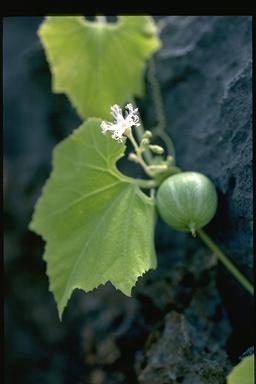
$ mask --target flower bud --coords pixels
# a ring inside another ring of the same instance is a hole
[[[128,159],[131,161],[133,161],[137,163],[139,162],[137,155],[135,153],[131,152],[130,154],[129,152]]]
[[[164,150],[161,146],[157,145],[149,145],[149,147],[153,153],[161,155],[162,153],[163,155]]]
[[[149,145],[149,140],[147,138],[143,138],[141,142],[141,147],[144,148]]]
[[[143,140],[144,138],[147,139],[151,139],[152,138],[152,134],[151,131],[148,130],[144,132],[146,133],[143,134]]]

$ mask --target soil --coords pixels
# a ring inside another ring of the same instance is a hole
[[[242,354],[252,345],[253,303],[249,295],[217,261],[215,256],[203,246],[199,239],[172,230],[159,219],[156,229],[157,270],[149,272],[140,278],[131,299],[107,284],[90,293],[75,290],[64,314],[63,323],[59,322],[53,297],[49,290],[43,257],[44,242],[28,229],[33,207],[50,172],[52,148],[81,123],[65,95],[53,94],[51,90],[51,75],[36,32],[43,17],[5,17],[4,22],[3,56],[4,82],[4,183],[5,317],[5,382],[9,384],[130,384],[224,384],[226,375]],[[219,196],[218,214],[206,229],[248,278],[252,279],[252,161],[251,30],[251,16],[157,16],[156,21],[160,23],[163,46],[155,57],[157,72],[163,93],[169,133],[175,144],[178,165],[184,169],[203,172],[215,182]],[[138,100],[146,127],[153,126],[155,117],[148,83],[145,102]]]

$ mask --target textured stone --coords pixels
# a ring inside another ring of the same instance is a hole
[[[160,36],[163,42],[163,46],[156,56],[157,73],[162,88],[169,133],[172,137],[175,145],[178,165],[183,169],[202,172],[209,176],[217,186],[220,198],[218,215],[209,227],[211,233],[243,271],[249,274],[252,267],[252,79],[252,29],[250,16],[172,16],[161,19],[162,27]],[[151,105],[148,109],[148,118],[154,118]]]
[[[198,325],[196,332],[194,326],[182,315],[172,310],[165,318],[164,330],[159,338],[159,335],[151,336],[151,344],[148,340],[148,349],[145,361],[143,363],[144,367],[138,376],[139,383],[164,384],[176,384],[180,383],[189,384],[225,384],[226,378],[229,366],[225,352],[220,350],[217,352],[212,350],[211,345],[212,339],[205,335],[205,343],[201,342],[200,337],[203,336],[198,330]],[[194,331],[198,337],[194,338],[191,335]]]
[[[161,273],[161,279],[151,282],[150,287],[141,287],[137,289],[137,296],[142,304],[146,302],[146,296],[162,314],[162,319],[167,311],[163,325],[160,321],[157,330],[151,333],[145,345],[144,353],[137,353],[137,374],[140,383],[163,384],[175,384],[179,383],[190,384],[224,384],[226,375],[230,367],[230,363],[225,349],[228,337],[230,336],[231,330],[226,311],[223,307],[221,298],[216,287],[216,271],[215,266],[217,261],[214,256],[210,257],[207,251],[202,249],[196,250],[195,244],[191,243],[183,260],[174,264],[171,268]],[[144,314],[148,313],[143,309]]]

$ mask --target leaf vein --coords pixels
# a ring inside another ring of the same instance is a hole
[[[119,181],[112,184],[111,184],[104,188],[99,188],[99,189],[87,194],[82,195],[81,197],[75,200],[68,205],[60,209],[53,212],[49,215],[46,216],[45,219],[40,221],[42,223],[46,221],[50,218],[56,215],[64,212],[78,203],[84,200],[89,197],[93,196],[99,193],[104,192],[109,189],[110,189],[119,184],[124,183],[121,181]]]
[[[103,215],[94,229],[88,239],[85,243],[79,255],[78,256],[66,283],[64,293],[61,300],[62,305],[64,300],[65,302],[65,297],[66,295],[71,281],[77,268],[84,253],[88,248],[98,230],[102,225],[104,223],[108,213],[109,213],[114,205],[120,200],[127,188],[125,188],[122,192],[117,195],[108,206]]]

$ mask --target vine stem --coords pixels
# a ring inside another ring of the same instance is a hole
[[[229,271],[240,283],[252,296],[254,293],[254,288],[252,284],[247,279],[237,268],[231,261],[217,245],[203,230],[197,230],[197,232],[200,238],[207,246],[210,249],[216,254],[218,258]]]
[[[161,90],[158,79],[156,74],[156,70],[154,58],[152,57],[149,62],[148,73],[148,80],[150,84],[156,114],[158,123],[156,127],[152,131],[154,135],[160,137],[164,141],[167,146],[169,152],[175,159],[175,150],[174,145],[171,138],[167,135],[165,131],[166,125],[166,120],[165,116],[164,105],[162,97]]]
[[[141,179],[135,178],[137,179],[133,179],[132,182],[136,184],[143,189],[150,189],[155,188],[159,185],[157,181],[155,180],[149,180]]]
[[[166,125],[166,121],[162,98],[161,93],[160,87],[156,74],[156,70],[154,58],[152,57],[149,62],[148,75],[148,79],[150,83],[152,92],[153,99],[157,116],[158,124],[156,128],[154,129],[157,131],[162,131],[165,129]]]
[[[152,177],[151,173],[148,168],[148,165],[147,165],[142,157],[140,149],[134,137],[131,129],[127,129],[126,131],[126,135],[131,142],[137,155],[138,160],[140,164],[144,170],[147,175],[151,177]]]
[[[135,128],[136,132],[137,138],[139,141],[139,143],[142,139],[145,132],[145,130],[143,126],[141,116],[138,109],[137,113],[139,117],[140,121],[141,124]],[[144,154],[145,158],[149,165],[150,163],[151,165],[153,157],[149,149],[147,147],[144,152]],[[134,98],[132,98],[132,103],[137,107],[136,103]]]

